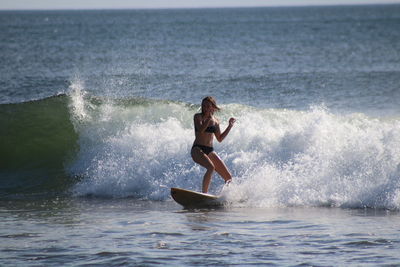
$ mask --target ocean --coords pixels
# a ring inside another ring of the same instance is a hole
[[[178,266],[207,265],[348,266],[400,266],[400,26],[400,5],[363,5],[355,6],[186,9],[136,10],[0,11],[0,266],[144,266],[165,265]],[[235,117],[237,122],[223,143],[214,143],[217,152],[232,172],[234,182],[224,189],[223,180],[215,173],[210,190],[214,194],[222,194],[230,202],[222,209],[185,210],[170,198],[170,187],[178,187],[200,191],[204,170],[191,160],[190,151],[194,138],[193,115],[199,111],[201,98],[213,95],[222,109],[217,115],[224,129],[230,117]]]

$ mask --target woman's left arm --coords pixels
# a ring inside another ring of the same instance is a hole
[[[216,139],[219,141],[217,142],[222,142],[228,134],[233,126],[236,120],[237,119],[231,118],[230,118],[228,127],[227,127],[223,133],[220,132],[219,123],[217,126],[217,131],[215,133]]]

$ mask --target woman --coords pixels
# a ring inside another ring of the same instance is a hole
[[[231,174],[224,163],[214,151],[213,148],[213,139],[214,135],[219,142],[222,142],[228,134],[236,121],[234,118],[230,118],[228,126],[223,133],[221,133],[219,123],[216,117],[214,117],[214,112],[220,110],[214,98],[209,96],[202,99],[202,112],[194,115],[195,139],[191,151],[191,155],[194,161],[207,169],[203,179],[202,188],[202,193],[207,193],[214,170],[225,180],[225,183],[229,183],[232,178]]]

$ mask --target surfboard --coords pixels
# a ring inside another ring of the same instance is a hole
[[[221,197],[210,194],[202,193],[194,191],[184,189],[180,188],[171,188],[171,195],[174,200],[179,204],[186,208],[208,208],[223,207],[225,202]]]

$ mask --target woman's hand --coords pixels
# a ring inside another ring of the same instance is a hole
[[[214,121],[211,115],[210,117],[208,117],[204,120],[203,121],[203,125],[206,125],[206,127],[212,126],[214,123]]]
[[[236,119],[234,118],[230,118],[229,121],[229,126],[232,127],[236,121]]]

